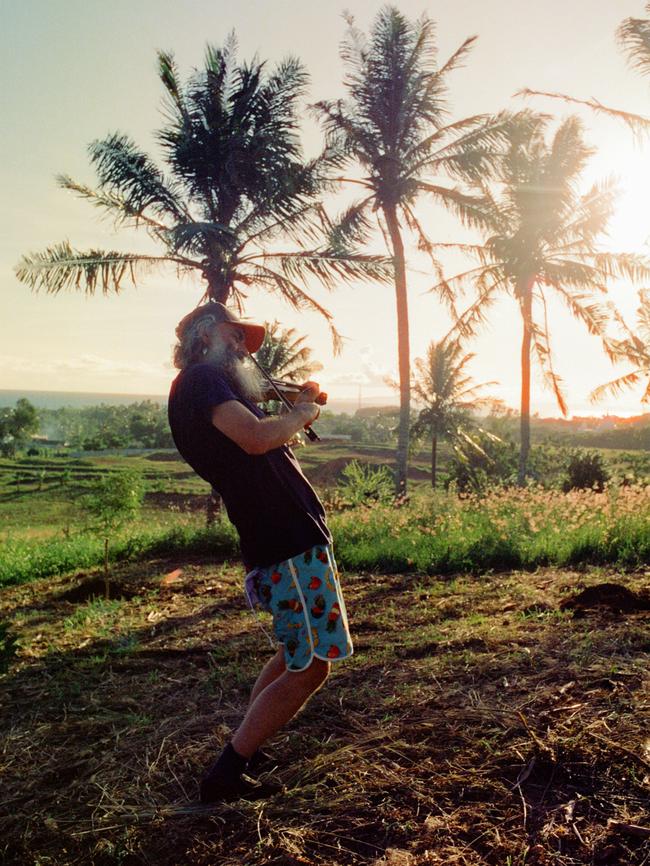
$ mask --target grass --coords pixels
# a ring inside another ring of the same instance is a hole
[[[602,494],[592,490],[564,492],[540,488],[495,490],[483,497],[473,495],[458,497],[453,490],[432,492],[423,486],[415,488],[410,502],[397,510],[391,505],[363,506],[330,514],[330,524],[337,543],[337,554],[341,565],[347,569],[448,574],[510,568],[531,569],[546,565],[610,564],[633,569],[650,560],[650,486],[630,485],[622,487],[610,486]],[[5,532],[4,543],[0,545],[0,586],[99,565],[103,556],[103,538],[84,529],[83,500],[73,504],[68,493],[58,491],[61,501],[46,492],[24,493],[21,531]],[[111,539],[110,557],[113,562],[175,551],[199,552],[210,549],[223,556],[237,555],[236,533],[225,517],[209,531],[204,528],[204,495],[150,488],[141,517],[123,533]],[[48,497],[50,511],[44,510],[50,525],[24,526],[30,514],[39,513],[40,497]],[[74,507],[79,511],[74,524],[69,510]]]
[[[286,793],[264,802],[217,805],[205,811],[195,805],[200,774],[241,719],[256,673],[272,651],[243,600],[240,568],[195,556],[179,555],[120,564],[114,571],[116,597],[108,601],[91,596],[95,572],[41,580],[5,589],[0,602],[0,618],[12,620],[19,653],[0,682],[1,701],[13,709],[2,717],[3,802],[8,808],[0,822],[0,863],[108,866],[115,863],[203,866],[415,866],[422,863],[443,866],[564,866],[604,863],[639,866],[647,862],[647,843],[619,825],[650,825],[647,679],[648,613],[641,610],[619,611],[603,605],[581,610],[574,598],[584,589],[615,582],[641,594],[648,581],[645,572],[622,574],[606,569],[514,571],[444,579],[438,576],[345,572],[343,578],[355,646],[353,658],[334,667],[331,679],[303,712],[268,745]]]

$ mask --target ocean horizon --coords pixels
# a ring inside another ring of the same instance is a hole
[[[65,407],[78,408],[101,405],[128,405],[148,400],[165,406],[167,402],[167,394],[136,394],[89,392],[55,391],[20,389],[0,389],[0,408],[13,407],[19,399],[26,399],[38,409],[45,409],[54,410]],[[336,413],[353,414],[360,407],[357,399],[342,399],[328,402],[327,408]],[[376,403],[363,405],[383,406],[388,405],[380,401]]]
[[[91,392],[78,392],[17,389],[0,389],[0,408],[13,407],[18,399],[26,399],[38,409],[56,409],[64,407],[80,408],[96,405],[126,405],[147,400],[165,405],[167,401],[167,395],[109,393]]]

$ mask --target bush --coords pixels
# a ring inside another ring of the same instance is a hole
[[[353,460],[343,469],[342,478],[337,485],[336,492],[348,503],[354,506],[381,503],[386,504],[392,500],[394,491],[394,481],[392,473],[386,466],[374,466]]]
[[[592,451],[575,450],[570,453],[566,467],[566,476],[561,487],[565,493],[573,489],[594,489],[601,492],[610,476],[602,456],[598,452]]]
[[[468,448],[467,453],[453,452],[448,465],[448,476],[445,483],[446,490],[452,482],[459,492],[484,492],[496,483],[500,483],[508,485],[516,483],[518,466],[518,452],[515,443],[509,439],[499,439],[483,431],[479,431],[472,436],[483,452]]]

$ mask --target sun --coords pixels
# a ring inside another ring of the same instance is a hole
[[[608,172],[618,178],[618,187],[620,191],[615,204],[615,211],[610,221],[606,245],[608,249],[614,252],[626,252],[650,255],[650,140],[642,146],[630,141],[615,147],[607,145],[602,146],[603,163]]]

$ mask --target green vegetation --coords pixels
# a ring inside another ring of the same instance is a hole
[[[386,466],[373,467],[368,464],[363,464],[353,459],[342,471],[337,490],[343,500],[353,506],[363,506],[367,507],[377,503],[389,504],[393,497],[394,484],[392,475]]]
[[[166,407],[151,401],[140,401],[125,406],[100,405],[78,408],[64,407],[57,409],[39,409],[39,432],[49,439],[59,443],[59,449],[65,445],[71,449],[93,451],[118,448],[170,448],[174,447],[168,423]]]
[[[0,408],[0,454],[5,457],[14,455],[19,448],[24,447],[31,437],[38,429],[38,414],[34,406],[24,398],[17,401],[15,408]]]
[[[483,388],[496,382],[476,384],[465,368],[475,355],[466,351],[462,336],[455,325],[441,340],[428,344],[426,359],[416,359],[415,366],[417,373],[414,379],[413,390],[423,407],[419,412],[411,431],[413,437],[423,437],[427,432],[431,437],[431,485],[436,488],[438,443],[445,438],[452,443],[457,460],[461,462],[470,463],[472,453],[488,458],[478,438],[469,431],[477,425],[469,413],[494,404],[499,401],[477,394]],[[494,437],[479,429],[478,434],[489,441],[493,441]]]
[[[572,453],[548,446],[532,450],[532,464],[548,483],[519,490],[511,486],[516,480],[517,457],[514,445],[494,462],[505,476],[485,476],[476,493],[470,484],[463,493],[453,480],[454,461],[447,453],[445,463],[448,490],[431,491],[426,479],[427,453],[418,456],[422,477],[413,481],[412,498],[397,509],[391,503],[390,450],[325,444],[300,451],[301,462],[327,503],[340,561],[343,568],[433,573],[476,572],[505,567],[532,568],[547,564],[613,563],[630,568],[650,557],[650,487],[644,482],[650,474],[650,457],[629,471],[631,455],[616,455],[610,467],[613,478],[600,494],[590,484],[586,489],[561,492]],[[209,490],[180,460],[108,457],[54,462],[58,473],[48,466],[44,485],[38,480],[45,464],[35,459],[0,462],[0,586],[83,569],[106,567],[104,541],[88,528],[86,497],[98,483],[110,491],[127,469],[140,471],[145,488],[141,514],[114,533],[109,552],[110,563],[160,555],[212,551],[216,557],[236,557],[238,548],[235,531],[223,515],[211,528],[205,528],[205,504]],[[17,463],[24,477],[18,490],[15,483]]]
[[[103,539],[104,549],[104,574],[106,599],[109,597],[109,544],[116,534],[128,521],[133,522],[139,515],[144,494],[142,476],[134,470],[125,470],[111,476],[106,476],[96,481],[89,495],[84,498],[84,506],[91,519],[89,528],[94,531]]]

